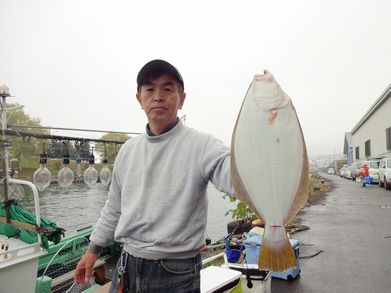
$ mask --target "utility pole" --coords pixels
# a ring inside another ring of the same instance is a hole
[[[8,159],[9,154],[8,152],[9,142],[6,137],[5,132],[7,128],[7,120],[6,101],[6,97],[10,96],[9,92],[9,88],[6,85],[0,86],[1,108],[2,135],[1,140],[3,147],[3,171],[4,199],[6,215],[6,223],[10,223],[10,212],[8,202],[8,185],[9,157]]]

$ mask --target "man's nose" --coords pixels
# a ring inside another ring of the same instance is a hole
[[[163,101],[164,97],[163,92],[161,90],[157,89],[154,92],[154,101],[159,101],[159,102]]]

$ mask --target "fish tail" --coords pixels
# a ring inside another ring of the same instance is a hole
[[[282,272],[290,268],[293,268],[297,266],[296,261],[296,257],[292,247],[288,238],[285,231],[285,228],[278,228],[272,230],[283,230],[281,231],[275,231],[273,232],[281,235],[273,235],[272,239],[268,239],[268,237],[263,238],[261,246],[259,255],[258,264],[259,270],[267,270],[277,272]],[[266,229],[272,229],[271,227]],[[266,236],[266,230],[264,235]]]

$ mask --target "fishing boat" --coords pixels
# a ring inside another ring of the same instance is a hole
[[[121,244],[115,244],[102,253],[101,257],[95,266],[94,280],[85,286],[76,286],[73,282],[73,274],[77,262],[87,249],[89,236],[93,230],[92,226],[81,229],[70,235],[62,238],[58,243],[44,238],[51,234],[45,229],[37,230],[36,227],[41,227],[48,221],[40,216],[40,210],[38,192],[31,182],[8,178],[8,182],[27,185],[33,190],[34,201],[35,205],[34,225],[16,220],[15,214],[11,212],[8,225],[5,217],[0,216],[2,228],[0,238],[2,244],[0,254],[0,292],[37,292],[41,293],[58,292],[107,292],[110,282],[110,266],[114,265],[115,261],[110,263],[110,259],[115,259],[121,251]],[[229,263],[225,251],[212,256],[204,258],[201,273],[201,284],[202,292],[270,292],[271,277],[269,272],[262,273],[253,265]],[[29,231],[36,235],[36,242],[28,243],[32,240],[24,235],[20,236],[20,231]],[[23,207],[19,207],[18,211],[24,215],[23,220],[27,218],[26,211],[21,212]],[[218,259],[222,259],[219,264],[215,264]],[[6,224],[9,230],[3,228]],[[19,233],[14,234],[16,228]],[[73,287],[75,291],[68,291]],[[51,226],[56,226],[51,222]]]
[[[73,271],[77,262],[85,252],[88,246],[88,239],[93,227],[82,229],[67,237],[63,237],[64,230],[53,222],[41,216],[38,190],[35,184],[29,181],[17,179],[16,174],[9,159],[10,136],[30,137],[35,134],[12,131],[8,129],[6,98],[10,96],[8,89],[3,86],[0,93],[1,101],[1,121],[2,127],[1,132],[2,160],[3,164],[1,172],[2,198],[0,209],[0,292],[37,292],[41,293],[52,292],[66,292],[70,286],[65,284],[73,284]],[[34,206],[34,213],[30,212],[24,209],[13,196],[17,190],[24,190],[23,185],[31,190]],[[106,280],[104,274],[105,255],[96,263],[95,268],[96,283],[104,284]],[[55,139],[53,135],[42,139]],[[96,284],[89,284],[91,288]]]
[[[121,250],[120,244],[116,244],[105,251],[95,265],[94,279],[89,283],[83,286],[75,285],[73,279],[74,270],[78,261],[85,252],[88,246],[88,239],[94,227],[90,226],[79,230],[56,243],[47,239],[48,231],[44,229],[39,229],[35,227],[43,227],[42,223],[48,221],[40,216],[40,210],[38,192],[35,186],[31,182],[8,178],[8,183],[27,185],[33,192],[35,208],[34,225],[16,220],[12,212],[7,224],[7,217],[0,216],[1,225],[6,225],[21,231],[29,231],[37,235],[36,242],[29,243],[31,239],[13,235],[13,230],[0,229],[1,248],[0,253],[0,292],[35,292],[39,293],[60,292],[107,292],[110,285],[109,266],[109,260],[116,257]],[[204,258],[201,273],[201,292],[270,292],[271,280],[270,272],[260,272],[255,265],[229,263],[225,251],[212,256]],[[215,264],[218,259],[222,259],[219,264]]]
[[[60,292],[107,292],[110,285],[109,273],[110,261],[118,256],[121,250],[121,244],[116,244],[105,251],[95,265],[95,272],[93,281],[83,286],[75,285],[73,281],[73,274],[77,262],[85,252],[88,246],[88,239],[94,227],[90,226],[75,232],[56,243],[44,240],[43,230],[36,230],[36,242],[30,244],[28,239],[24,240],[20,237],[10,237],[6,234],[0,234],[0,238],[2,245],[0,253],[0,292],[35,292],[39,293]],[[271,276],[270,272],[260,272],[255,265],[229,263],[225,251],[217,254],[203,259],[203,267],[201,271],[201,292],[270,292]],[[2,224],[22,230],[33,229],[37,227],[42,227],[39,203],[38,192],[33,184],[27,181],[15,180],[9,177],[9,182],[27,185],[33,190],[35,208],[36,222],[34,226],[11,219],[8,225],[4,217],[0,217]],[[114,260],[110,266],[116,265]]]
[[[73,275],[76,264],[88,247],[88,238],[94,227],[86,227],[67,237],[62,238],[58,243],[50,242],[46,249],[41,234],[37,232],[37,243],[28,243],[20,239],[0,234],[2,246],[0,254],[0,292],[35,292],[39,293],[60,292],[108,292],[110,281],[107,275],[107,265],[106,260],[120,253],[121,248],[119,244],[108,249],[95,264],[93,281],[83,286],[75,285],[73,281]],[[271,280],[271,272],[260,272],[254,265],[244,265],[229,263],[225,251],[202,260],[203,268],[201,272],[201,292],[270,292]],[[18,180],[17,184],[25,184],[33,190],[35,206],[35,214],[40,215],[38,192],[32,183]],[[30,227],[11,219],[9,224],[24,229]],[[40,217],[36,216],[36,228],[41,226]],[[222,264],[212,264],[222,258]],[[10,182],[14,182],[11,178]]]
[[[41,234],[37,233],[37,243],[26,243],[25,241],[4,235],[0,234],[1,245],[0,256],[0,292],[31,292],[31,288],[35,288],[35,281],[38,265],[38,258],[48,253],[43,247]],[[38,201],[38,192],[34,185],[29,182],[19,181],[15,182],[14,179],[8,178],[8,181],[18,184],[25,184],[32,188],[34,197],[36,220],[36,227],[40,227],[40,213]],[[1,220],[4,224],[19,227],[24,224],[13,220],[7,215],[5,220],[1,216]]]
[[[0,292],[37,292],[41,293],[58,292],[66,292],[65,287],[67,283],[73,283],[73,271],[77,262],[87,249],[88,243],[88,237],[92,231],[92,227],[80,230],[68,237],[61,238],[60,234],[62,229],[46,219],[41,217],[38,190],[32,182],[12,178],[8,174],[3,178],[4,195],[5,199],[1,206],[0,213]],[[7,196],[9,184],[25,185],[31,188],[34,199],[34,215],[25,210]],[[105,280],[101,272],[104,271],[104,259],[100,259],[95,266],[96,275],[102,284]]]

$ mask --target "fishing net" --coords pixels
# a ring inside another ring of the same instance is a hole
[[[76,268],[77,263],[88,248],[88,241],[85,236],[80,236],[69,240],[58,249],[54,255],[50,255],[50,259],[43,268],[38,271],[37,285],[36,292],[58,292],[70,292],[75,293],[84,291],[92,287],[97,286],[93,278],[88,283],[81,285],[74,283],[74,271]]]
[[[14,200],[10,200],[6,203],[0,203],[0,216],[6,217],[6,211],[5,207],[8,206],[10,213],[10,218],[14,220],[35,226],[36,224],[36,216],[25,209]],[[44,248],[48,249],[50,240],[56,244],[59,243],[63,234],[65,230],[52,221],[51,221],[44,217],[41,217],[41,223],[40,232],[42,236],[42,240]],[[25,242],[30,244],[38,242],[38,238],[37,233],[18,227],[8,224],[0,223],[0,233],[8,237],[16,237]]]

